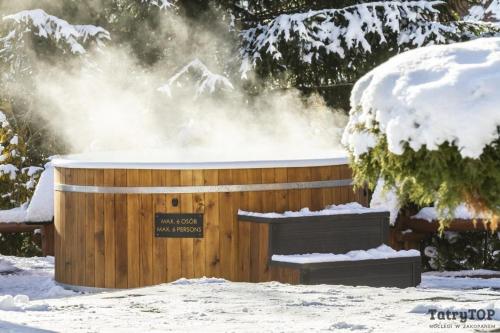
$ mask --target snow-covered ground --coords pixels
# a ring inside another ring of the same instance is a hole
[[[421,286],[407,289],[333,286],[329,285],[307,286],[292,286],[273,282],[257,284],[229,282],[221,279],[180,280],[176,282],[153,287],[128,290],[104,291],[84,294],[66,290],[56,285],[53,280],[53,258],[30,258],[0,257],[0,332],[102,332],[196,331],[265,332],[271,331],[284,332],[329,331],[342,332],[442,332],[463,330],[465,324],[457,320],[430,320],[429,309],[445,310],[492,309],[497,311],[491,321],[467,321],[466,325],[481,325],[488,330],[500,327],[500,278],[483,279],[457,276],[468,276],[471,272],[459,274],[432,273],[424,275]],[[497,272],[479,271],[482,276],[496,276]],[[28,296],[10,297],[19,294]],[[442,325],[438,329],[432,325]]]

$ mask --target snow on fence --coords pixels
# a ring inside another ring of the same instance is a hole
[[[7,210],[0,210],[0,223],[21,223],[32,222],[30,223],[39,222],[52,222],[54,215],[53,205],[54,191],[53,185],[54,181],[53,173],[54,173],[51,163],[45,164],[45,169],[41,174],[32,198],[29,203],[27,203],[19,207]]]

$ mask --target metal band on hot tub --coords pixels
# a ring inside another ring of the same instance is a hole
[[[306,189],[315,189],[348,186],[352,185],[352,179],[344,179],[342,180],[314,181],[308,182],[278,183],[256,184],[226,185],[189,186],[146,187],[124,187],[77,185],[55,184],[55,190],[62,192],[91,193],[118,194],[151,194],[192,193],[208,193],[231,192],[243,192],[264,191],[283,190]]]

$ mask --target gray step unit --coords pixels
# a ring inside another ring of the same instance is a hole
[[[257,217],[244,215],[238,215],[239,220],[243,221],[270,224],[270,253],[283,255],[305,253],[344,253],[354,250],[367,250],[387,243],[389,231],[389,212],[377,212],[375,213],[331,215],[276,218]]]
[[[240,221],[269,224],[269,266],[285,266],[299,271],[301,284],[337,284],[342,285],[404,288],[417,286],[421,281],[421,256],[368,260],[298,264],[270,260],[273,254],[287,255],[292,254],[321,253],[333,253],[340,254],[355,250],[366,250],[377,247],[388,242],[389,227],[389,212],[375,212],[360,214],[347,214],[312,216],[273,218],[244,215],[238,215]]]
[[[309,285],[320,284],[330,284],[356,286],[389,287],[396,287],[401,288],[414,287],[420,284],[421,280],[421,259],[419,255],[414,257],[407,257],[353,261],[346,261],[304,264],[288,263],[275,261],[271,261],[269,265],[278,266],[284,266],[297,269],[300,273],[300,283]]]

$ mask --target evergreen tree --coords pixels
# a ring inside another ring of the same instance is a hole
[[[16,132],[7,119],[4,113],[0,111],[0,194],[0,208],[5,209],[17,207],[27,203],[33,194],[34,186],[42,168],[31,166],[30,160],[27,154],[27,147],[23,138]]]
[[[51,15],[41,9],[25,10],[12,14],[3,16],[3,20],[0,24],[0,73],[0,106],[15,114],[16,126],[24,133],[30,144],[28,155],[42,165],[47,155],[56,153],[61,148],[56,137],[50,133],[50,129],[43,127],[44,123],[36,111],[37,106],[33,97],[36,90],[33,77],[37,75],[40,66],[50,63],[64,63],[71,59],[79,59],[83,62],[87,56],[87,50],[93,47],[100,47],[110,39],[109,32],[100,27],[89,25],[74,25],[56,16]]]
[[[27,147],[22,135],[19,135],[7,119],[4,113],[0,111],[0,209],[9,209],[21,206],[26,206],[34,191],[35,185],[43,168],[32,166],[30,159],[27,155]],[[41,254],[41,250],[34,241],[34,235],[30,233],[20,233],[14,234],[8,233],[0,234],[0,253],[6,255],[37,255]]]
[[[55,136],[36,112],[37,105],[34,99],[35,86],[33,78],[37,73],[41,64],[63,62],[69,59],[80,59],[85,62],[88,49],[94,46],[100,47],[109,37],[109,33],[102,28],[88,25],[73,25],[40,9],[26,10],[13,13],[1,13],[3,18],[0,24],[0,93],[0,184],[0,209],[8,209],[27,205],[32,195],[42,168],[35,166],[44,164],[48,155],[62,151]],[[10,255],[38,255],[42,252],[33,239],[36,235],[29,233],[19,233],[17,234],[0,234],[0,253]],[[7,120],[7,114],[11,121]]]
[[[242,33],[243,44],[241,49],[242,59],[241,73],[244,77],[254,68],[259,78],[263,78],[270,88],[297,87],[305,92],[318,91],[331,104],[348,108],[348,98],[353,84],[365,73],[396,54],[406,50],[430,44],[455,42],[498,31],[495,27],[474,22],[449,22],[441,17],[455,11],[448,6],[443,6],[442,1],[393,1],[375,2],[359,1],[349,7],[308,10],[312,7],[301,8],[294,7],[294,12],[272,17],[266,12],[264,20],[246,28]]]

